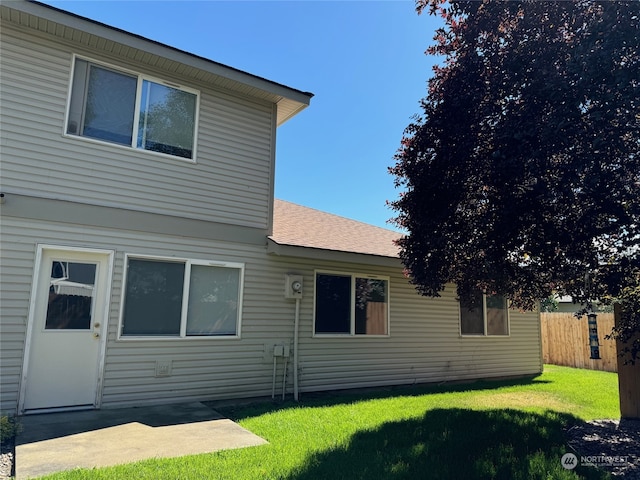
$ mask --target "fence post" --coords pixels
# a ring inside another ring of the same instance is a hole
[[[620,405],[621,418],[640,419],[640,361],[636,361],[635,365],[629,364],[625,365],[625,357],[618,355],[617,359]],[[618,326],[622,318],[622,309],[620,304],[614,304],[614,325]],[[616,339],[617,352],[621,352],[626,344]]]

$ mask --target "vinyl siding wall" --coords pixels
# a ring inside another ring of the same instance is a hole
[[[301,303],[299,380],[301,392],[347,388],[531,374],[542,370],[538,314],[511,313],[511,336],[507,338],[460,338],[457,305],[451,289],[438,299],[421,298],[396,268],[355,263],[290,258],[267,255],[266,243],[255,240],[269,228],[272,198],[276,106],[209,87],[196,79],[168,76],[151,65],[123,63],[106,54],[76,48],[72,43],[4,23],[0,32],[2,124],[0,128],[2,191],[7,194],[3,212],[0,282],[0,410],[16,411],[26,339],[29,302],[37,243],[115,250],[101,399],[103,408],[189,400],[267,396],[271,394],[274,344],[293,345],[294,301],[284,299],[284,275],[290,271],[304,275],[304,297]],[[200,116],[196,163],[62,135],[73,53],[200,90]],[[245,274],[241,339],[117,340],[124,262],[126,253],[245,263]],[[390,336],[382,338],[351,337],[337,338],[312,337],[314,270],[390,276]],[[73,217],[79,204],[93,205],[103,219],[111,211],[119,228],[106,228],[107,223],[85,222]],[[73,202],[50,202],[56,216],[47,216],[44,207],[35,213],[27,200],[35,197]],[[171,360],[171,376],[156,377],[156,362]],[[210,229],[187,222],[178,223],[177,219],[205,220]],[[278,361],[277,392],[281,391],[283,361]],[[128,221],[122,219],[122,211],[145,212]],[[246,227],[243,231],[217,228],[222,225]],[[292,371],[289,363],[287,392],[291,392]],[[145,224],[154,226],[154,233],[142,231]],[[166,235],[161,227],[168,218]],[[19,216],[31,208],[31,216]]]
[[[107,229],[4,217],[1,279],[2,353],[2,410],[16,410],[36,243],[116,250],[104,374],[102,407],[109,407],[193,400],[270,396],[272,386],[273,346],[279,344],[293,345],[294,301],[284,299],[284,274],[293,272],[304,275],[304,298],[300,304],[300,392],[532,374],[542,371],[538,314],[511,312],[511,336],[503,338],[461,338],[459,334],[458,305],[450,288],[438,300],[420,297],[401,274],[401,269],[269,256],[265,246],[210,241],[196,237],[151,234],[129,230]],[[245,275],[241,339],[117,340],[125,253],[180,257],[245,263]],[[314,269],[390,276],[390,336],[385,338],[348,337],[342,338],[312,337]],[[172,371],[169,377],[155,377],[156,361],[172,360]],[[279,361],[275,392],[281,394],[283,361]],[[287,393],[292,393],[292,372],[289,364]]]
[[[447,288],[440,298],[427,298],[419,295],[402,274],[400,262],[398,268],[378,267],[321,262],[310,264],[300,264],[297,270],[305,274],[305,297],[301,309],[300,342],[300,387],[302,392],[348,388],[436,382],[532,374],[542,371],[539,313],[510,311],[511,333],[510,337],[461,337],[459,333],[459,307],[453,288]],[[336,338],[313,336],[313,284],[315,268],[354,273],[390,276],[390,337],[368,338],[364,336]]]
[[[96,50],[87,51],[37,32],[24,31],[8,23],[2,25],[0,43],[3,66],[0,72],[0,90],[2,105],[2,191],[157,213],[264,229],[269,228],[270,205],[272,201],[276,106],[263,101],[240,97],[218,89],[211,88],[195,79],[172,77],[151,66],[122,62]],[[200,90],[200,109],[196,163],[125,147],[95,142],[63,134],[73,54],[78,55]]]

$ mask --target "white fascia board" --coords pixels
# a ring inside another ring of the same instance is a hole
[[[402,270],[403,266],[399,258],[389,257],[351,252],[321,249],[300,246],[279,244],[270,238],[267,238],[267,253],[276,256],[303,258],[313,260],[323,260],[333,262],[350,263],[398,268]]]
[[[5,5],[9,8],[41,18],[118,43],[193,67],[230,80],[252,87],[297,103],[302,104],[295,110],[299,111],[308,106],[313,94],[292,88],[278,83],[199,56],[99,22],[34,1],[21,0],[9,2]]]

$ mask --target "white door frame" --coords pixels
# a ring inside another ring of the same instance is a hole
[[[97,379],[95,404],[96,408],[100,408],[102,397],[104,365],[111,298],[111,288],[115,251],[111,250],[46,244],[37,244],[34,265],[28,315],[25,347],[24,351],[18,409],[19,414],[24,414],[25,395],[28,377],[33,332],[36,321],[35,317],[38,288],[38,280],[42,274],[42,258],[45,251],[50,251],[66,253],[83,253],[107,256],[106,285],[102,286],[105,296],[104,309],[102,313],[104,319],[100,327],[100,341],[98,359],[98,379]]]

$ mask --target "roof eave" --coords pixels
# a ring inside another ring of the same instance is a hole
[[[56,35],[58,30],[45,23],[52,22],[56,24],[93,35],[154,55],[187,65],[214,75],[222,79],[255,89],[269,95],[278,106],[277,124],[280,125],[297,114],[309,105],[313,94],[292,88],[276,82],[257,76],[138,35],[32,0],[6,2],[1,8],[12,10],[16,14],[10,14],[11,19],[21,24]],[[44,25],[39,19],[45,20]]]
[[[399,268],[403,267],[398,257],[393,257],[361,253],[323,249],[293,245],[281,244],[268,237],[267,248],[267,253],[278,256],[301,258],[316,260],[334,261],[344,263],[350,263]]]

